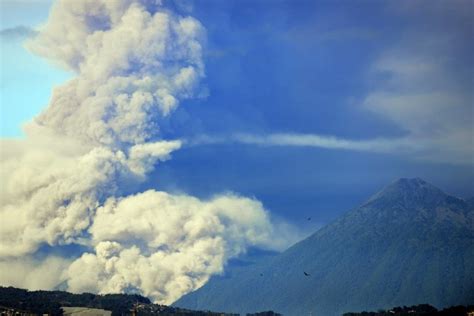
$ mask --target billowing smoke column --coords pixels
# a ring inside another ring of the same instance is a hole
[[[156,123],[161,117],[169,115],[178,105],[180,100],[193,97],[204,72],[201,43],[204,35],[204,29],[198,21],[190,17],[180,17],[162,9],[159,4],[153,4],[149,1],[116,0],[112,1],[81,1],[59,1],[52,10],[49,21],[35,41],[30,46],[32,50],[78,73],[77,77],[56,90],[49,108],[35,120],[38,124],[52,129],[59,133],[83,140],[91,144],[119,148],[146,142],[158,135],[159,127]]]
[[[60,0],[53,6],[49,19],[36,38],[28,44],[31,50],[74,72],[77,76],[54,90],[49,107],[25,127],[26,140],[1,140],[0,283],[33,288],[52,288],[61,283],[74,292],[89,291],[103,293],[136,290],[160,303],[169,303],[206,282],[211,275],[222,272],[227,260],[242,253],[250,246],[276,248],[286,245],[285,236],[277,238],[267,213],[258,201],[231,194],[224,194],[205,201],[186,195],[175,195],[156,191],[136,192],[137,186],[159,162],[170,158],[170,154],[181,147],[180,140],[160,140],[159,123],[172,113],[182,100],[200,96],[200,81],[204,75],[202,48],[205,30],[195,18],[179,16],[165,9],[159,1],[105,0]],[[66,245],[79,245],[86,250],[72,258],[57,254],[54,249]]]

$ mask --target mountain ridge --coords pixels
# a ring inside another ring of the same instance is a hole
[[[421,303],[429,303],[439,307],[451,305],[473,303],[474,297],[474,212],[467,202],[447,194],[436,187],[419,178],[409,179],[402,178],[393,182],[371,197],[367,201],[293,246],[281,254],[252,266],[237,270],[234,275],[224,280],[217,277],[212,279],[200,289],[181,298],[175,305],[195,308],[205,304],[209,307],[235,312],[250,312],[254,309],[272,309],[287,315],[303,315],[312,310],[321,315],[337,315],[347,311],[355,311]],[[307,272],[311,277],[305,276],[302,272]]]

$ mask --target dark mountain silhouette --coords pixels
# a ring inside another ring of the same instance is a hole
[[[470,306],[463,306],[461,305],[449,307],[441,310],[438,310],[434,307],[427,304],[419,304],[421,305],[412,306],[394,307],[387,310],[380,310],[376,312],[346,313],[341,316],[466,316],[474,312],[474,305]]]
[[[239,316],[237,315],[205,311],[196,311],[156,304],[152,304],[148,298],[136,294],[132,295],[128,294],[112,294],[100,295],[89,293],[75,294],[62,291],[31,291],[10,287],[0,287],[0,313],[3,315],[46,315],[59,316],[63,315],[62,307],[82,307],[87,308],[102,309],[110,311],[112,316],[131,316],[135,315],[144,316],[154,315],[173,316]]]
[[[345,312],[385,309],[394,306],[413,305],[426,303],[441,308],[456,305],[474,304],[474,215],[473,204],[447,194],[422,179],[398,179],[372,197],[367,202],[280,254],[249,266],[235,268],[224,277],[214,277],[203,287],[177,301],[174,305],[187,308],[219,310],[242,313],[270,309],[288,315],[340,315]]]

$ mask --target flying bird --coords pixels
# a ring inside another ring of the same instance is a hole
[[[305,272],[303,272],[305,276],[310,276],[310,274],[304,271]]]

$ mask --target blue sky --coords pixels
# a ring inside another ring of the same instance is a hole
[[[163,128],[164,138],[192,138],[198,135],[218,136],[239,133],[262,135],[277,133],[328,135],[351,140],[410,137],[416,142],[440,140],[439,152],[430,150],[421,157],[409,153],[338,150],[304,146],[264,146],[253,144],[226,143],[187,147],[173,154],[173,159],[163,163],[143,186],[147,188],[163,188],[169,191],[182,191],[201,197],[207,197],[223,191],[233,191],[258,198],[273,213],[308,229],[327,222],[360,203],[389,182],[398,177],[421,177],[449,192],[462,197],[473,196],[472,137],[473,36],[472,1],[439,2],[417,1],[205,1],[194,1],[192,7],[177,2],[171,5],[185,15],[189,14],[201,21],[208,33],[205,57],[208,97],[184,102]],[[20,125],[47,105],[53,86],[72,76],[31,54],[22,47],[22,40],[2,36],[1,131],[3,137],[21,137]],[[20,26],[36,27],[47,18],[50,1],[7,1],[2,1],[2,30]],[[471,139],[445,137],[471,132]],[[447,96],[444,104],[429,101],[443,99],[438,96]],[[414,95],[418,108],[410,106]],[[310,223],[304,220],[309,216],[314,220]]]
[[[175,116],[177,124],[186,126],[184,133],[222,134],[235,132],[258,133],[286,132],[291,133],[312,133],[352,139],[366,139],[381,137],[401,137],[410,133],[410,128],[391,118],[364,107],[364,98],[380,89],[391,73],[374,73],[374,64],[391,52],[402,61],[407,53],[424,60],[455,59],[439,67],[450,76],[448,84],[459,86],[459,94],[466,94],[470,101],[468,111],[472,136],[472,92],[468,85],[473,83],[472,40],[472,18],[462,12],[470,6],[465,2],[416,2],[345,1],[205,1],[203,6],[195,3],[193,14],[202,21],[208,30],[207,83],[210,91],[209,98],[181,107]],[[188,148],[175,154],[173,159],[156,172],[157,184],[203,196],[222,190],[232,190],[257,197],[271,210],[298,223],[308,215],[322,223],[332,220],[343,212],[361,203],[370,195],[394,179],[400,177],[422,177],[449,192],[463,197],[474,194],[472,165],[414,159],[410,155],[372,153],[314,148],[272,147],[229,144]],[[446,83],[430,82],[431,78],[425,78],[425,87],[419,87],[423,91],[431,91]],[[445,42],[431,44],[438,50],[419,48],[425,40],[427,46],[438,38],[447,38]],[[452,47],[450,52],[445,52],[447,43]],[[462,146],[472,147],[472,140]]]
[[[5,137],[18,137],[22,135],[21,125],[40,112],[48,103],[53,85],[59,84],[71,76],[66,72],[49,65],[47,61],[30,53],[23,47],[24,37],[20,34],[13,34],[9,36],[2,34],[0,38],[1,48],[1,100],[0,121],[1,135]],[[33,28],[39,25],[47,19],[51,1],[17,1],[1,0],[1,30],[7,30],[22,26]]]

